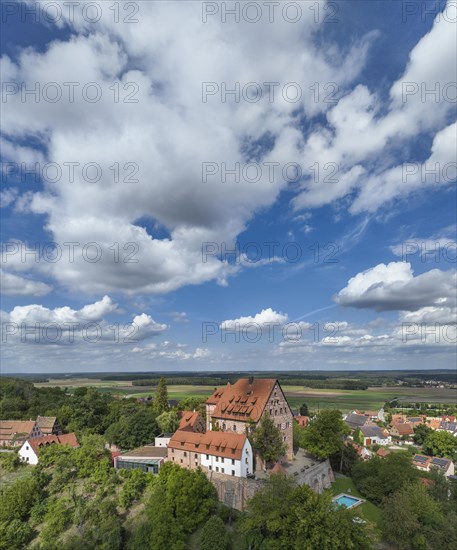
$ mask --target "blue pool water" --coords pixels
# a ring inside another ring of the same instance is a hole
[[[353,507],[359,504],[364,501],[363,500],[356,497],[349,496],[345,494],[343,494],[334,498],[333,501],[339,505],[349,508]]]

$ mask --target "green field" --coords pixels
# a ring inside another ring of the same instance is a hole
[[[457,392],[455,389],[439,388],[411,388],[398,386],[394,387],[371,387],[366,390],[312,389],[305,386],[290,385],[282,385],[292,408],[297,408],[305,401],[313,411],[328,407],[340,408],[344,413],[355,409],[368,410],[380,408],[385,402],[397,398],[402,402],[456,403]],[[48,382],[36,383],[36,387],[56,387],[67,388],[70,392],[79,387],[92,386],[103,392],[109,392],[120,396],[135,397],[154,396],[155,386],[133,386],[131,381],[111,381],[92,378],[66,378],[64,379],[52,379]],[[178,400],[190,397],[206,397],[212,394],[215,386],[191,385],[168,385],[169,398]]]

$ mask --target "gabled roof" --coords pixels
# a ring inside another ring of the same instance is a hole
[[[74,448],[79,446],[76,436],[73,432],[68,434],[58,435],[46,435],[34,438],[26,441],[32,448],[37,455],[40,448],[53,444],[68,445]]]
[[[439,428],[441,423],[442,422],[438,419],[433,419],[429,421],[428,424],[429,427],[435,430]]]
[[[36,421],[39,427],[42,428],[52,428],[58,419],[55,417],[42,416],[38,416]]]
[[[275,379],[252,379],[244,378],[239,380],[234,384],[228,383],[224,388],[216,389],[211,396],[207,399],[206,403],[210,405],[215,405],[215,409],[210,416],[221,419],[229,419],[242,421],[246,421],[250,418],[255,422],[259,421],[263,413],[272,392],[276,384],[280,390],[279,382]]]
[[[57,418],[55,417],[38,416],[36,422],[40,429],[44,434],[51,433],[57,421]]]
[[[199,420],[201,420],[201,417],[197,411],[182,411],[181,415],[181,419],[179,425],[179,430],[188,430],[192,431]]]
[[[414,433],[414,429],[412,424],[404,422],[400,422],[402,423],[397,423],[392,425],[392,429],[396,427],[396,429],[400,435],[411,435]]]
[[[294,420],[296,420],[299,426],[302,427],[307,427],[309,423],[309,416],[301,415],[299,415],[294,417]]]
[[[366,425],[366,424],[370,425],[372,424],[368,424],[371,422],[367,416],[359,414],[353,413],[350,414],[346,416],[345,422],[351,427],[360,427]]]
[[[390,454],[390,451],[387,449],[383,447],[381,447],[376,451],[376,455],[382,458],[384,458]]]
[[[0,439],[6,440],[9,439],[13,440],[15,436],[29,436],[35,426],[35,421],[29,420],[30,421],[14,420],[0,420]]]
[[[240,460],[243,448],[247,438],[245,434],[238,434],[226,432],[214,431],[208,431],[203,434],[181,430],[177,430],[171,439],[168,445],[168,449],[173,449],[189,451],[191,452],[235,459]]]
[[[378,426],[361,426],[360,429],[364,437],[377,437],[383,439],[387,438],[388,437],[388,433],[384,430]]]

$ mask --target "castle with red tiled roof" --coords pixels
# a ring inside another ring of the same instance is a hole
[[[287,458],[291,459],[293,455],[293,414],[277,379],[256,379],[251,377],[238,380],[235,384],[228,383],[225,387],[215,390],[211,396],[206,402],[207,431],[216,430],[241,434],[246,434],[250,423],[257,424],[264,413],[269,415],[282,434],[287,448]]]

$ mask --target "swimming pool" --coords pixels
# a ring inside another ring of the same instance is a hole
[[[347,494],[341,493],[343,494],[338,495],[332,499],[332,501],[341,506],[343,506],[347,508],[352,508],[359,505],[364,502],[364,500],[357,497],[351,496]]]

